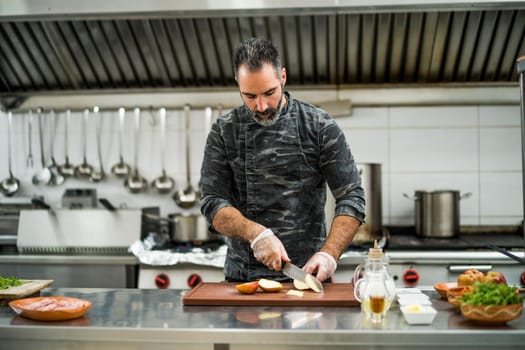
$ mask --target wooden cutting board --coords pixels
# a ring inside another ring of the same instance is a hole
[[[219,282],[214,283],[208,282],[203,282],[187,293],[183,298],[183,305],[235,306],[322,306],[337,307],[348,306],[352,307],[361,305],[355,298],[353,291],[353,284],[349,283],[330,283],[324,284],[324,290],[321,294],[310,290],[303,291],[304,293],[302,297],[295,296],[286,294],[290,289],[294,289],[292,283],[283,283],[283,289],[276,293],[268,293],[258,290],[255,294],[247,295],[239,293],[236,288],[237,283]]]
[[[49,286],[55,280],[21,280],[24,282],[22,285],[18,286],[0,290],[0,305],[7,304],[9,301],[26,297],[32,295]]]

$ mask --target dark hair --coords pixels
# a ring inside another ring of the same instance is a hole
[[[271,42],[270,40],[263,38],[249,38],[242,42],[239,47],[236,48],[233,53],[233,67],[236,80],[237,78],[238,70],[241,65],[245,65],[250,71],[257,71],[266,63],[271,63],[278,77],[282,67],[278,51]]]

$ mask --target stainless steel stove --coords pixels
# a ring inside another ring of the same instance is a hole
[[[128,247],[135,241],[140,240],[141,211],[132,209],[110,211],[99,209],[53,209],[45,210],[25,207],[21,210],[16,209],[10,222],[9,231],[3,231],[15,237],[9,241],[0,239],[0,275],[15,276],[26,279],[47,279],[54,280],[53,287],[106,288],[136,288],[137,259],[128,253]]]
[[[457,237],[451,238],[423,238],[416,236],[413,227],[392,227],[388,229],[388,235],[384,251],[389,258],[391,271],[397,286],[420,286],[431,287],[434,283],[445,282],[455,282],[458,275],[468,269],[475,268],[483,272],[493,270],[502,272],[510,285],[525,285],[525,265],[521,264],[502,253],[494,250],[494,246],[499,249],[518,258],[524,259],[524,239],[521,233],[521,227],[468,227],[464,226]],[[351,247],[340,259],[339,266],[334,278],[338,282],[347,282],[352,280],[355,267],[366,259],[368,247]]]
[[[433,284],[443,282],[455,282],[459,273],[474,267],[481,271],[496,270],[504,274],[509,284],[516,285],[525,285],[525,267],[502,253],[490,249],[488,245],[493,244],[520,258],[524,258],[523,248],[524,242],[520,227],[496,228],[462,227],[462,232],[455,238],[421,238],[415,235],[413,227],[390,227],[385,231],[384,250],[390,261],[390,268],[398,287],[413,286],[431,288]],[[200,282],[217,282],[225,280],[222,266],[210,266],[188,262],[192,259],[184,259],[185,262],[162,266],[161,265],[141,264],[139,268],[138,288],[154,288],[191,289]],[[341,258],[336,272],[332,278],[333,282],[352,282],[355,267],[364,262],[370,245],[351,245]],[[178,255],[191,253],[193,248],[189,245],[168,248],[165,252]],[[222,248],[215,244],[203,247],[208,253],[217,254],[217,250]],[[197,246],[198,251],[204,249]]]
[[[145,289],[190,289],[202,282],[219,282],[224,280],[223,268],[226,252],[226,247],[223,241],[217,240],[218,241],[200,242],[198,244],[190,243],[174,243],[170,242],[162,247],[158,246],[151,250],[144,250],[137,242],[131,249],[141,262],[138,271],[138,288]]]

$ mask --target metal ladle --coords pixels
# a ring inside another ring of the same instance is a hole
[[[11,142],[12,132],[12,113],[10,110],[8,113],[8,161],[9,177],[3,180],[0,184],[0,191],[6,196],[12,196],[19,190],[20,186],[20,181],[13,176],[12,169],[12,152],[11,148],[12,148]]]
[[[123,135],[124,127],[125,109],[120,107],[118,111],[119,115],[119,162],[113,165],[111,169],[112,174],[118,177],[127,177],[130,172],[130,166],[124,162],[123,155]]]
[[[43,122],[42,109],[38,107],[37,111],[38,117],[38,123],[39,131],[38,129],[40,151],[41,165],[42,168],[36,173],[32,176],[32,183],[35,185],[47,184],[50,182],[52,174],[45,164],[44,150],[43,139]]]
[[[211,131],[213,120],[214,122],[213,113],[213,109],[209,106],[205,108],[205,143]],[[198,184],[198,188],[199,192],[202,192],[202,179],[200,179]],[[219,105],[218,110],[218,114],[222,113],[222,106]]]
[[[193,186],[191,184],[191,177],[190,173],[191,169],[190,164],[190,137],[189,133],[190,121],[190,107],[187,103],[184,107],[185,125],[185,141],[186,163],[186,179],[187,183],[186,187],[182,190],[177,190],[173,196],[173,198],[177,205],[182,208],[191,208],[199,201],[200,193],[194,190]]]
[[[101,117],[99,114],[99,109],[96,105],[94,108],[94,112],[97,117],[98,115],[97,121],[96,136],[97,146],[97,150],[99,165],[99,169],[98,171],[94,171],[92,172],[90,177],[90,181],[94,182],[98,182],[102,181],[105,177],[105,172],[104,172],[102,156],[101,147],[101,126],[102,122]]]
[[[50,113],[51,122],[51,126],[50,149],[50,157],[51,163],[48,167],[51,173],[51,178],[48,184],[52,186],[61,185],[66,179],[61,175],[54,157],[54,147],[55,125],[55,115],[52,109]]]
[[[74,166],[70,163],[69,159],[68,142],[69,144],[68,138],[69,140],[69,129],[71,114],[71,113],[70,109],[66,110],[65,131],[64,135],[65,159],[65,163],[60,165],[58,169],[61,175],[65,177],[69,177],[74,176],[74,170],[75,170]]]
[[[126,179],[124,184],[127,189],[132,193],[138,193],[146,189],[148,184],[146,180],[139,174],[138,169],[138,162],[139,140],[140,118],[140,109],[135,107],[134,112],[135,119],[134,136],[135,145],[134,150],[134,171]]]
[[[83,162],[75,167],[75,177],[82,178],[89,178],[93,171],[93,167],[87,163],[87,155],[86,157],[87,149],[86,151],[87,145],[87,127],[89,120],[89,110],[85,108],[84,112],[83,125]]]
[[[27,138],[28,146],[28,153],[26,161],[26,167],[30,170],[32,170],[34,164],[33,160],[32,141],[32,132],[33,122],[32,111],[30,110],[28,111],[27,120],[27,126],[28,140]]]
[[[167,176],[165,168],[165,145],[166,123],[166,109],[161,107],[159,111],[160,129],[161,158],[162,166],[162,172],[161,176],[157,178],[152,182],[151,186],[160,194],[167,194],[174,188],[175,182],[171,177]]]

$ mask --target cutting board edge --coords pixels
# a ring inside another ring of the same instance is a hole
[[[293,299],[285,300],[281,299],[277,300],[273,300],[265,299],[255,303],[253,299],[245,299],[247,300],[237,299],[233,300],[228,298],[216,299],[193,298],[194,295],[199,293],[200,289],[214,285],[218,286],[223,285],[232,285],[232,283],[222,282],[202,282],[194,288],[189,291],[183,296],[182,301],[183,306],[257,306],[273,306],[296,307],[359,307],[360,303],[356,299],[336,300],[315,300]],[[350,285],[352,283],[343,283],[346,285]]]
[[[254,305],[252,301],[245,301],[247,302],[237,301],[234,303],[227,301],[221,302],[221,300],[214,301],[194,299],[186,300],[183,299],[183,306],[242,306],[257,307],[272,306],[295,307],[359,307],[360,303],[356,301],[341,302],[339,301],[330,302],[322,301],[309,301],[303,304],[300,304],[296,301],[284,301],[280,300],[276,301],[266,300],[260,305]]]
[[[22,298],[27,296],[32,295],[41,290],[47,287],[52,284],[55,280],[23,280],[21,281],[28,282],[25,286],[24,284],[20,286],[8,288],[8,289],[0,291],[0,299],[5,300],[13,300]],[[25,290],[21,289],[24,287],[28,287],[29,285],[29,289]],[[36,284],[33,286],[31,286],[31,283]],[[10,288],[12,290],[9,292]]]

